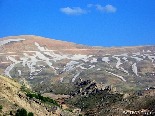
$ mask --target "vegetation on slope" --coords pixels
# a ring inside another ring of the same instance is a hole
[[[39,115],[43,116],[50,115],[66,115],[71,116],[75,115],[75,114],[62,109],[58,103],[54,100],[47,97],[43,97],[42,95],[32,91],[32,90],[24,86],[22,86],[13,80],[13,79],[6,77],[0,75],[0,116],[6,115],[23,116],[28,116]]]
[[[154,106],[155,108],[155,100],[154,95],[155,91],[151,93],[150,94],[151,90],[143,91],[141,91],[137,90],[137,92],[133,92],[121,93],[117,91],[113,91],[113,87],[112,89],[111,86],[108,86],[104,89],[99,89],[96,83],[92,81],[89,80],[85,81],[80,81],[69,84],[63,83],[59,83],[48,86],[48,89],[43,85],[38,86],[39,89],[36,89],[41,91],[45,90],[44,92],[54,93],[58,94],[66,94],[70,95],[70,98],[65,100],[64,103],[64,104],[68,104],[71,106],[67,109],[70,111],[73,111],[74,107],[80,108],[83,114],[88,115],[97,115],[101,116],[105,115],[123,115],[123,112],[127,111],[125,110],[134,111],[138,111],[143,109],[147,110],[146,109],[152,113],[155,111]],[[147,92],[148,92],[148,94],[144,93]]]
[[[22,109],[18,109],[16,112],[15,116],[33,116],[35,115],[31,112],[27,113],[27,112],[23,107]]]
[[[54,100],[49,98],[50,97],[44,97],[40,94],[35,93],[31,93],[31,92],[27,90],[29,89],[27,89],[23,86],[22,85],[21,90],[26,92],[26,96],[30,98],[31,100],[31,98],[35,98],[40,100],[44,103],[52,103],[52,104],[57,106],[59,107],[61,106],[57,103],[58,102]]]

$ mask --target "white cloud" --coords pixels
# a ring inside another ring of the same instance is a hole
[[[105,8],[98,4],[96,6],[97,8],[95,9],[102,11],[105,9]]]
[[[107,12],[116,12],[117,9],[111,5],[106,5],[105,7]]]
[[[87,4],[87,7],[93,7],[93,4]]]
[[[107,5],[104,7],[100,6],[102,5],[97,4],[96,7],[96,9],[102,12],[112,13],[116,12],[117,8],[116,8],[111,5]]]
[[[77,7],[69,8],[71,7],[67,7],[65,8],[60,8],[60,11],[68,15],[75,15],[86,14],[87,12],[87,11],[80,8],[81,7]]]

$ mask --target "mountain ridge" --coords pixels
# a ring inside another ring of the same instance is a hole
[[[119,88],[123,85],[126,88],[130,88],[134,89],[135,87],[139,87],[145,89],[148,83],[151,83],[150,80],[154,80],[155,64],[155,45],[148,46],[126,47],[94,47],[76,44],[74,43],[57,40],[42,37],[38,36],[20,35],[22,36],[13,36],[7,37],[0,39],[0,52],[1,50],[0,57],[1,55],[0,64],[0,73],[4,74],[7,76],[14,78],[25,78],[29,82],[31,86],[42,82],[51,83],[63,82],[68,83],[76,81],[80,78],[87,80],[87,79],[94,80],[98,83],[102,83],[104,86],[113,85]],[[148,81],[144,82],[145,78]],[[127,87],[131,85],[134,87]],[[154,84],[152,83],[150,86]]]
[[[32,39],[43,39],[55,41],[59,42],[68,43],[76,45],[80,45],[89,47],[98,48],[103,48],[101,49],[106,48],[111,48],[116,49],[119,48],[117,49],[126,48],[131,48],[135,47],[133,48],[138,47],[138,48],[145,47],[154,47],[155,45],[145,45],[131,46],[121,46],[117,47],[113,46],[109,47],[99,46],[90,46],[81,44],[77,44],[73,42],[71,42],[60,40],[48,38],[40,36],[32,35],[21,35],[17,36],[9,36],[1,38],[0,39],[1,40],[3,41],[4,40],[12,38],[12,39],[23,38],[31,40]]]

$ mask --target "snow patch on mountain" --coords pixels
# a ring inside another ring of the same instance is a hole
[[[45,48],[40,46],[36,41],[35,44],[38,48],[40,51],[46,51],[46,49]]]
[[[51,61],[52,60],[56,62],[58,60],[66,59],[73,60],[69,63],[67,63],[66,68],[65,66],[64,71],[69,71],[73,69],[75,64],[80,63],[75,61],[81,60],[85,62],[88,62],[89,61],[88,57],[89,58],[93,55],[85,55],[77,54],[73,55],[67,54],[57,54],[55,53],[51,50],[45,49],[45,48],[40,46],[37,42],[35,42],[35,46],[37,46],[39,50],[39,51],[24,51],[23,54],[25,56],[20,57],[20,61],[15,60],[12,55],[12,58],[11,56],[7,57],[7,59],[15,63],[16,64],[21,62],[24,67],[28,66],[28,67],[30,70],[30,77],[32,80],[34,73],[36,73],[35,75],[39,74],[37,73],[36,72],[36,68],[37,62],[42,61],[46,63],[49,67],[53,68],[56,74],[56,71]],[[7,71],[9,71],[14,67],[11,67],[15,65],[11,65],[11,66],[7,68],[6,73],[9,76]],[[91,62],[97,62],[97,59],[94,58]],[[84,68],[82,65],[78,66],[82,69],[86,69],[88,68]],[[27,54],[29,53],[34,53],[33,55]],[[93,66],[94,67],[89,67],[91,68],[95,67]],[[42,52],[39,52],[40,50]],[[46,55],[48,56],[45,56]]]
[[[21,75],[21,70],[18,70],[18,73],[20,77]]]
[[[86,55],[76,54],[74,55],[70,58],[67,59],[76,60],[83,60],[84,62],[88,62],[89,60],[87,59],[93,55]]]
[[[56,62],[58,60],[66,59],[75,60],[83,60],[84,62],[88,62],[89,60],[87,59],[93,56],[91,55],[85,55],[77,54],[70,56],[72,55],[66,54],[57,54],[55,53],[51,50],[45,49],[45,48],[40,46],[36,41],[35,44],[38,48],[40,51],[46,51],[43,53],[53,58],[50,59]],[[40,56],[43,57],[43,54],[40,53]],[[95,60],[96,59],[92,60],[95,61]]]
[[[28,58],[29,60],[28,55],[29,54],[24,53],[22,54],[26,57],[21,57],[20,59],[22,62],[22,64],[25,68]]]
[[[13,68],[15,65],[15,63],[12,63],[11,65],[10,63],[10,67],[9,65],[4,72],[5,75],[11,78],[12,78],[10,74],[10,72]]]
[[[144,55],[141,56],[145,59],[147,57]]]
[[[109,58],[110,57],[103,57],[102,60],[103,61],[107,63],[110,61]]]
[[[77,67],[78,67],[84,70],[88,68],[82,67],[84,66],[81,66],[85,64],[83,63],[76,66]]]
[[[61,79],[60,77],[60,82],[62,83],[64,78],[63,76]]]
[[[94,58],[89,62],[94,63],[98,62],[97,61],[97,60],[98,59]]]
[[[30,68],[30,73],[36,72],[35,71],[35,66],[39,60],[35,57],[37,56],[30,56],[26,53],[23,53],[24,56],[19,59],[22,60],[22,65],[25,66],[23,67],[28,66],[29,70]]]
[[[138,62],[144,59],[137,57],[130,57],[136,59],[137,61]]]
[[[72,77],[72,82],[75,82],[75,80],[80,74],[80,72],[78,72],[74,77],[73,79]]]
[[[91,66],[87,69],[90,69],[95,68],[95,65],[88,65]]]
[[[149,50],[147,50],[147,52],[152,52]]]
[[[32,79],[40,73],[42,72],[43,68],[43,67],[38,70],[32,73],[30,73],[30,77],[28,78]]]
[[[18,61],[14,58],[10,56],[8,56],[8,60],[9,60],[16,64],[20,63],[20,61]]]
[[[37,51],[35,55],[35,57],[37,57],[42,60],[45,61],[49,58],[46,57],[41,53]]]
[[[149,60],[150,59],[153,63],[155,59],[155,56],[148,56]]]
[[[40,84],[41,84],[45,81],[41,81]]]
[[[50,59],[48,58],[41,53],[40,52],[36,52],[36,57],[40,57],[38,58],[45,62],[51,67],[52,67],[52,63],[48,60]]]
[[[140,55],[140,52],[135,52],[137,53],[131,53],[135,56]]]
[[[122,67],[120,67],[120,70],[129,75],[129,72]]]
[[[16,42],[26,40],[24,39],[19,38],[17,39],[9,39],[1,41],[0,42],[0,46],[4,45],[11,42]]]
[[[112,56],[117,59],[116,68],[119,69],[119,66],[122,64],[120,58],[118,57]]]
[[[129,55],[126,53],[119,55],[122,56],[127,57]]]
[[[52,51],[48,52],[45,52],[43,53],[49,56],[50,56],[51,60],[56,61],[54,62],[64,59],[68,59],[70,57],[68,55],[62,54],[64,55],[56,54]]]
[[[5,57],[8,59],[6,60],[9,60],[14,63],[10,64],[10,66],[8,66],[4,72],[5,75],[11,78],[10,73],[10,72],[14,67],[16,64],[20,63],[20,61],[14,60],[16,59],[10,56]]]
[[[34,79],[32,78],[37,75],[42,72],[42,71],[45,66],[37,66],[42,68],[38,70],[36,70],[36,66],[38,61],[43,61],[47,63],[47,65],[48,65],[53,68],[51,62],[49,62],[49,59],[44,56],[44,55],[39,52],[34,52],[37,54],[33,54],[33,56],[28,55],[27,53],[23,53],[24,56],[19,59],[22,61],[22,65],[25,67],[26,65],[30,70],[30,79]],[[37,57],[41,59],[40,60],[38,59],[37,58]]]
[[[127,62],[128,61],[126,57],[121,58],[126,61],[124,62]]]
[[[66,71],[67,72],[74,69],[74,65],[78,64],[80,62],[74,61],[72,61],[68,63],[67,62],[66,66],[63,71]]]
[[[132,66],[132,68],[133,72],[137,75],[135,76],[138,76],[137,71],[137,67],[135,62]]]
[[[123,81],[126,82],[126,81],[123,77],[113,73],[105,70],[105,72],[106,72],[115,76],[119,78]]]
[[[119,57],[113,56],[113,57],[117,59],[116,68],[128,74],[129,75],[128,71],[126,70],[122,67],[119,66],[124,63],[121,63],[121,59]],[[126,60],[126,59],[125,58],[125,60]]]

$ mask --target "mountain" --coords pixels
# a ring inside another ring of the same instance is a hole
[[[114,47],[87,46],[63,41],[40,37],[38,36],[22,35],[20,36],[13,36],[2,38],[0,40],[0,115],[14,115],[22,112],[32,113],[36,116],[52,115],[65,116],[80,116],[85,115],[106,116],[114,115],[118,116],[139,115],[141,116],[146,115],[155,115],[155,83],[154,85],[155,77],[155,45],[151,46]]]
[[[33,88],[40,86],[43,84],[70,83],[77,82],[79,79],[84,80],[93,80],[97,83],[103,88],[105,88],[108,86],[112,86],[117,91],[134,91],[143,89],[143,90],[154,86],[155,76],[155,46],[146,46],[124,47],[94,47],[76,44],[74,43],[45,38],[37,36],[23,35],[19,36],[15,36],[5,37],[0,39],[0,73],[11,78],[17,78],[20,82],[28,85]],[[25,78],[25,82],[21,81]]]

